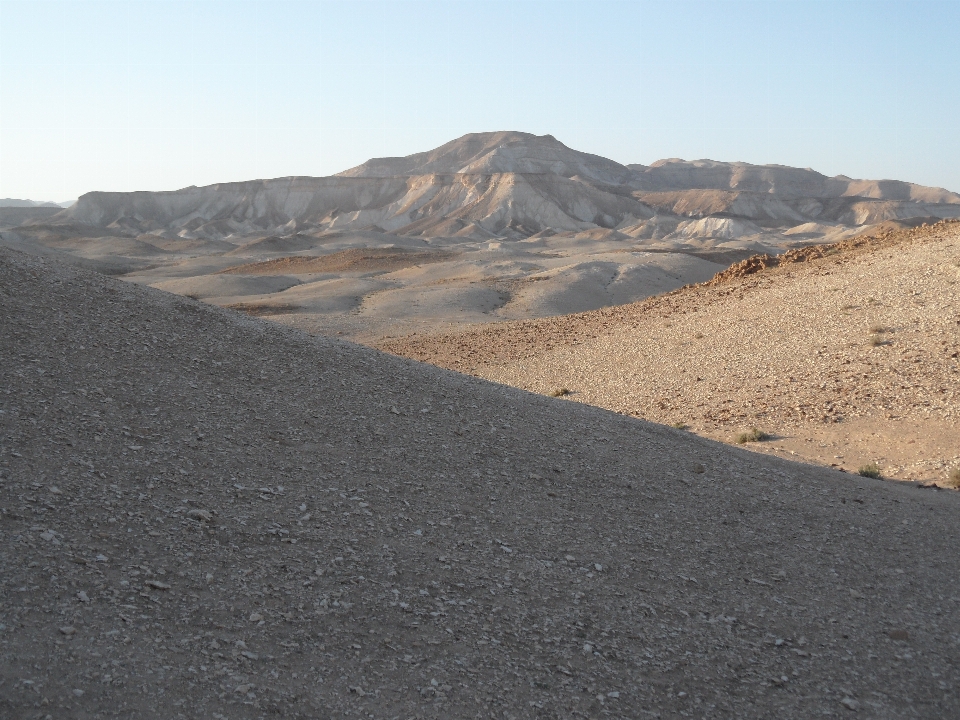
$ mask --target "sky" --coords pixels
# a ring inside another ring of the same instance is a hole
[[[960,25],[960,0],[768,0],[739,1],[552,0],[191,0],[0,0],[0,197],[66,201],[92,190],[159,190],[267,177],[334,174],[378,156],[400,156],[428,150],[469,132],[512,130],[553,135],[570,147],[623,162],[647,164],[668,157],[784,164],[862,178],[893,178],[960,191],[960,57],[956,35]]]

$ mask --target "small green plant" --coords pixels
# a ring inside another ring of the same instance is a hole
[[[680,430],[686,430],[688,426],[687,424],[681,421],[680,422],[676,422],[671,425],[674,428]]]
[[[738,444],[743,444],[751,442],[761,442],[770,439],[770,435],[756,428],[752,428],[749,432],[744,432],[739,434],[736,439]]]
[[[881,472],[879,466],[873,463],[859,467],[858,474],[862,477],[877,479],[881,478]]]
[[[572,392],[566,388],[559,388],[554,390],[550,394],[551,397],[562,397],[570,394]]]

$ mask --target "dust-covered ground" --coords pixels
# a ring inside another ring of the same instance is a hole
[[[654,421],[684,426],[706,437],[731,442],[754,427],[768,437],[750,447],[854,471],[874,464],[885,477],[956,486],[960,458],[960,222],[943,222],[910,230],[889,230],[831,245],[814,246],[775,257],[760,257],[737,263],[709,283],[683,289],[639,303],[576,315],[494,325],[446,335],[420,335],[382,341],[379,346],[393,352],[541,393],[567,390],[567,398]]]
[[[960,563],[954,542],[960,495],[874,481],[748,452],[604,410],[508,388],[296,330],[4,249],[0,262],[0,715],[13,718],[509,717],[947,717],[958,716]]]

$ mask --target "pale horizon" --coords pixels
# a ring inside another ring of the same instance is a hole
[[[946,91],[960,67],[949,36],[960,20],[960,6],[953,2],[563,2],[382,2],[113,2],[0,0],[0,197],[64,203],[91,191],[155,191],[277,177],[333,175],[373,158],[425,152],[470,132],[510,130],[552,135],[571,148],[630,165],[674,157],[810,168],[828,176],[896,180],[960,191],[960,150],[949,139],[960,115],[960,100]]]

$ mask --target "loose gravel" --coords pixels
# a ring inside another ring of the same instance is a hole
[[[456,334],[416,336],[382,341],[381,349],[544,394],[565,388],[569,399],[671,425],[683,425],[707,437],[733,442],[739,434],[758,427],[775,441],[754,448],[789,452],[804,459],[856,472],[861,465],[877,463],[887,477],[945,484],[960,459],[960,222],[944,222],[908,231],[792,251],[795,262],[744,275],[780,258],[754,258],[733,266],[713,281],[638,303],[574,315],[489,326]]]
[[[0,261],[0,716],[15,718],[661,717],[958,717],[960,566],[955,543],[959,494],[928,492],[762,456],[600,409],[497,385],[296,330],[4,249]]]

